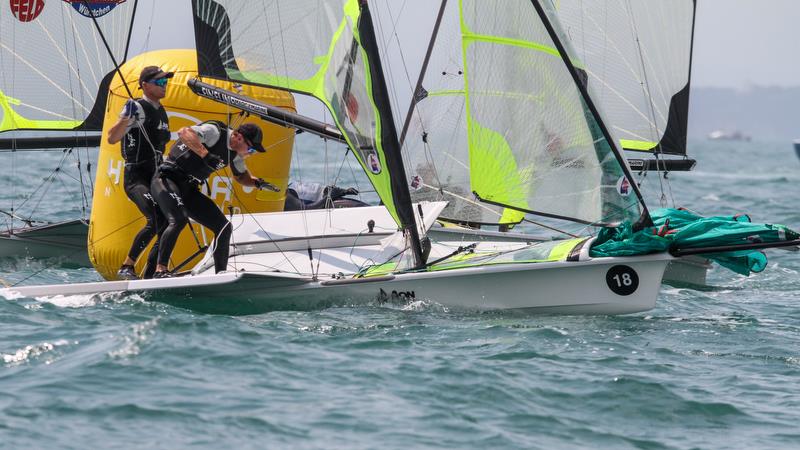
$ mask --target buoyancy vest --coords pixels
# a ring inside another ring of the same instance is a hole
[[[126,167],[140,169],[149,168],[153,171],[160,164],[165,147],[170,138],[168,116],[163,106],[156,107],[146,99],[136,99],[144,112],[145,120],[139,127],[133,128],[126,133],[121,142],[121,153],[126,162]]]

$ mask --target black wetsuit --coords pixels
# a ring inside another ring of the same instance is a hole
[[[247,173],[231,163],[237,154],[228,148],[229,132],[228,128],[220,122],[208,121],[219,129],[219,139],[212,145],[206,145],[209,153],[218,156],[222,161],[222,165],[217,167],[210,166],[207,159],[201,158],[179,140],[172,146],[168,156],[159,168],[152,182],[151,190],[161,210],[166,217],[167,225],[160,238],[158,263],[166,267],[180,233],[187,224],[190,218],[214,232],[215,236],[214,262],[216,272],[226,270],[229,251],[229,244],[232,231],[230,223],[214,202],[200,191],[200,186],[215,171],[230,164],[234,175],[239,176]]]
[[[136,260],[152,239],[158,232],[164,229],[166,221],[155,203],[150,191],[151,182],[157,167],[161,162],[166,143],[169,141],[168,116],[163,106],[156,107],[146,99],[137,99],[144,112],[145,122],[139,127],[133,128],[124,135],[121,144],[122,155],[125,160],[124,179],[124,189],[129,199],[134,202],[146,219],[146,225],[136,234],[128,254],[131,259]],[[158,252],[158,241],[148,255],[144,278],[150,278],[155,270],[155,262]]]

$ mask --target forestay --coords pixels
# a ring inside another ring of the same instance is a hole
[[[625,150],[648,151],[681,155],[686,154],[686,144],[693,31],[694,27],[695,0],[560,0],[554,4],[559,18],[576,52],[577,58],[584,64],[589,81],[597,95],[594,99],[603,109],[612,133]]]
[[[431,66],[418,93],[418,102],[405,143],[407,154],[406,163],[417,200],[437,194],[457,205],[468,205],[444,211],[447,217],[469,222],[498,223],[519,221],[522,216],[515,211],[597,225],[606,225],[638,220],[640,213],[640,203],[635,189],[601,129],[601,116],[592,113],[547,27],[530,0],[463,0],[449,5],[431,57]],[[550,3],[545,6],[546,15],[571,63],[583,69],[561,27]],[[489,212],[485,205],[494,205],[499,208]],[[588,85],[591,99],[597,96]]]
[[[115,67],[91,19],[94,15],[117,60],[124,62],[136,3],[124,0],[100,2],[70,1],[12,0],[0,6],[0,131],[25,129],[46,130],[101,130],[107,89]]]

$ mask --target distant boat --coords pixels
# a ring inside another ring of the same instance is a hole
[[[708,140],[741,141],[749,142],[752,138],[749,136],[744,134],[738,130],[731,132],[720,130],[715,130],[708,134]]]

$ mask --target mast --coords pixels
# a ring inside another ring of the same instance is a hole
[[[396,128],[391,110],[391,106],[379,52],[372,19],[366,0],[359,0],[361,11],[360,17],[357,27],[362,40],[362,45],[370,61],[369,68],[372,81],[372,96],[380,116],[381,125],[381,132],[379,137],[383,146],[387,169],[390,174],[392,194],[400,221],[400,225],[409,238],[414,260],[414,268],[422,268],[425,264],[409,190]]]
[[[642,216],[638,222],[644,226],[652,226],[653,223],[648,210],[638,186],[628,167],[625,159],[621,154],[609,132],[587,90],[587,85],[583,82],[581,77],[566,51],[552,24],[538,0],[531,0],[531,1],[548,33],[554,44],[581,94],[584,101],[589,109],[602,132],[604,137],[615,156],[624,174],[637,197],[642,207]]]
[[[414,109],[417,103],[424,98],[427,94],[422,92],[422,83],[424,79],[438,33],[446,6],[447,0],[442,1],[427,50],[412,97],[399,139],[399,144],[402,149],[408,129],[410,125]]]

